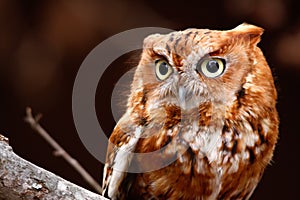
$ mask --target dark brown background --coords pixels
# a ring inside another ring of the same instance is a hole
[[[267,170],[252,199],[294,199],[299,196],[299,143],[300,137],[298,132],[300,107],[299,108],[300,66],[300,18],[297,0],[259,0],[185,1],[177,2],[169,0],[162,1],[154,0],[150,1],[126,0],[103,1],[97,0],[62,0],[58,1],[44,0],[0,0],[0,103],[1,108],[0,121],[0,132],[9,138],[15,152],[26,159],[65,178],[70,181],[87,188],[91,189],[73,169],[62,159],[53,156],[51,147],[41,138],[34,133],[23,121],[25,106],[31,106],[35,111],[43,113],[42,123],[56,140],[73,156],[81,162],[84,166],[99,182],[102,176],[102,164],[92,157],[86,150],[80,141],[73,122],[71,106],[72,89],[76,74],[86,55],[97,45],[109,36],[133,28],[149,26],[164,27],[178,30],[191,27],[219,29],[230,29],[245,21],[264,27],[266,31],[260,44],[275,75],[279,91],[279,102],[278,107],[281,119],[280,138],[272,164]],[[100,123],[105,125],[104,129],[108,135],[113,128],[114,122],[110,115],[110,91],[116,80],[105,78],[107,89],[98,90],[96,105]],[[112,64],[112,69],[106,73],[108,77],[118,74],[126,67],[135,66],[137,58],[131,58],[124,56]]]

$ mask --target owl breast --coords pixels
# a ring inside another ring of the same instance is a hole
[[[108,189],[108,196],[113,199],[249,199],[261,178],[265,168],[271,160],[278,135],[278,117],[276,109],[276,103],[277,95],[271,72],[261,51],[257,46],[263,29],[251,25],[243,24],[236,28],[228,31],[213,31],[205,29],[190,29],[165,35],[154,34],[146,38],[141,59],[134,76],[131,93],[128,102],[126,113],[118,123],[110,138],[111,143],[108,149],[106,166],[104,174],[104,191]]]
[[[149,124],[149,130],[145,127],[145,134],[152,135],[139,141],[136,151],[141,153],[145,153],[155,151],[162,149],[160,157],[155,158],[156,162],[152,159],[147,162],[139,159],[140,167],[146,170],[153,165],[161,165],[160,161],[172,156],[176,155],[176,161],[170,165],[161,169],[155,171],[137,175],[132,187],[131,194],[135,197],[136,194],[142,195],[145,199],[149,199],[159,196],[170,199],[196,199],[200,197],[203,199],[228,199],[226,198],[242,199],[250,196],[261,177],[264,168],[270,158],[264,156],[270,152],[271,145],[268,144],[266,136],[270,128],[270,122],[267,118],[257,121],[250,116],[245,116],[241,116],[240,123],[224,118],[218,118],[213,112],[219,112],[218,109],[214,109],[210,103],[205,103],[200,105],[198,110],[184,111],[180,108],[174,105],[165,107],[164,109],[156,109],[160,116],[166,115],[164,125],[155,125]],[[180,192],[188,188],[191,192]],[[223,117],[231,114],[224,112]],[[246,117],[250,120],[241,120]],[[139,194],[140,191],[145,193]],[[155,126],[157,130],[153,130]]]

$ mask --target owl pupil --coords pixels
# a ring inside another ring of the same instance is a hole
[[[208,62],[206,66],[208,72],[213,73],[217,72],[219,68],[219,65],[217,61],[212,60]]]
[[[168,72],[168,67],[167,63],[163,62],[164,63],[161,63],[159,67],[159,71],[161,75],[166,75]]]

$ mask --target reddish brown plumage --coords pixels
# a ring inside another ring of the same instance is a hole
[[[251,195],[259,181],[265,168],[271,160],[277,139],[279,122],[276,109],[276,102],[277,96],[271,72],[261,51],[257,46],[263,30],[255,26],[244,24],[234,29],[227,31],[212,31],[204,29],[190,29],[180,32],[174,32],[167,35],[161,35],[157,34],[147,37],[144,42],[144,49],[141,60],[135,74],[129,99],[127,111],[118,123],[111,136],[103,182],[104,191],[111,199],[248,199]],[[225,63],[224,70],[219,70],[222,62],[218,62],[217,71],[205,71],[212,70],[206,63],[204,71],[200,68],[206,59],[213,64],[220,59]],[[164,60],[164,68],[157,70],[157,60]],[[169,69],[170,74],[158,76],[157,73],[164,72]],[[158,151],[146,159],[142,155]],[[166,165],[162,165],[169,160],[173,161]],[[132,152],[137,154],[126,154],[122,152]],[[222,72],[212,77],[217,72]]]

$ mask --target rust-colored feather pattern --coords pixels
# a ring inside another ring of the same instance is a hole
[[[112,199],[249,199],[260,180],[266,167],[271,160],[278,136],[278,126],[279,122],[276,107],[277,95],[271,71],[262,52],[257,45],[263,32],[262,28],[247,24],[243,24],[233,29],[226,31],[217,31],[205,29],[189,29],[164,35],[156,34],[145,37],[142,56],[134,76],[125,114],[117,124],[110,138],[105,166],[103,182],[104,195]]]

